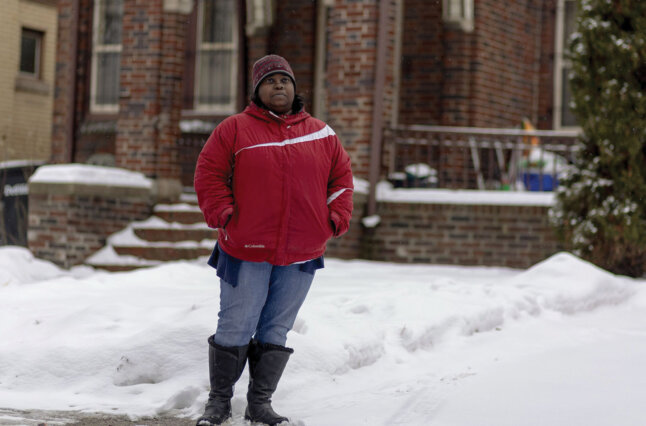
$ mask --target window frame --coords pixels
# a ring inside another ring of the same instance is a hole
[[[474,0],[443,0],[442,7],[442,18],[444,22],[455,26],[466,32],[473,32],[475,23]],[[454,6],[459,6],[460,11],[455,11]]]
[[[104,113],[111,114],[119,112],[119,104],[118,99],[116,104],[96,104],[98,67],[100,54],[105,53],[119,53],[120,58],[122,51],[122,43],[116,44],[99,44],[99,31],[106,26],[102,24],[101,6],[103,2],[108,0],[93,0],[93,7],[92,44],[90,83],[90,113]],[[119,93],[120,87],[120,78],[117,78],[117,94]]]
[[[202,43],[203,33],[204,0],[198,0],[197,9],[197,21],[195,39],[195,62],[193,96],[193,111],[201,114],[218,115],[224,114],[227,115],[235,112],[238,104],[238,77],[240,46],[238,10],[235,0],[233,0],[233,16],[231,17],[232,23],[232,38],[231,42]],[[202,104],[199,102],[200,86],[200,74],[202,50],[217,51],[231,51],[230,94],[230,102],[227,104]],[[202,48],[206,45],[206,49]]]
[[[576,4],[576,0],[557,0],[556,11],[555,36],[554,61],[553,74],[554,79],[553,102],[553,115],[552,120],[554,129],[576,130],[581,128],[579,125],[567,125],[563,124],[563,109],[568,106],[563,106],[563,92],[564,84],[563,72],[568,69],[571,69],[571,64],[569,60],[564,57],[567,47],[564,39],[566,11],[565,2],[571,2]]]
[[[44,38],[45,33],[41,31],[26,27],[21,27],[21,37],[20,58],[22,59],[23,50],[22,41],[25,34],[35,35],[36,45],[34,55],[34,72],[25,71],[21,69],[21,64],[22,60],[19,61],[18,67],[19,75],[36,79],[41,79],[42,73],[42,61]]]

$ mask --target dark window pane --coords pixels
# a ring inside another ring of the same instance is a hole
[[[39,41],[40,35],[33,31],[23,30],[21,40],[20,65],[19,70],[24,73],[37,74],[37,67],[39,51]]]
[[[562,94],[561,117],[561,126],[576,126],[577,124],[575,117],[570,107],[570,103],[572,99],[570,88],[569,78],[568,77],[569,69],[563,67],[562,74]]]
[[[99,44],[121,44],[123,9],[123,0],[102,0],[101,3],[100,15],[101,23]]]
[[[569,45],[569,39],[571,35],[574,31],[576,26],[576,20],[577,8],[576,1],[572,0],[566,0],[564,6],[564,22],[563,41],[563,45],[564,49],[567,49]]]
[[[99,53],[97,59],[96,91],[95,100],[95,104],[100,105],[115,105],[118,103],[119,85],[119,77],[120,53],[116,52]]]
[[[203,105],[224,104],[228,104],[232,101],[231,78],[231,63],[233,56],[232,52],[228,51],[212,52],[202,52],[200,60],[198,95],[198,103]]]
[[[234,6],[234,0],[203,0],[202,35],[202,42],[207,43],[230,42],[233,40]]]

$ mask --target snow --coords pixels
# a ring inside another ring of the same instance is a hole
[[[142,239],[135,234],[135,230],[140,228],[149,229],[181,229],[192,230],[199,229],[208,230],[210,229],[205,223],[201,222],[193,224],[184,224],[176,222],[168,222],[158,217],[153,216],[145,220],[133,222],[122,230],[110,235],[107,239],[107,245],[87,258],[85,263],[92,265],[131,265],[150,266],[159,264],[159,261],[148,260],[128,255],[120,255],[114,250],[113,246],[132,247],[166,247],[170,244],[175,247],[192,248],[213,248],[217,240],[205,239],[199,242],[190,240],[172,243],[164,241],[155,242]],[[174,208],[173,206],[156,205],[155,212],[163,211],[168,207],[168,211],[185,211],[191,208],[190,206]]]
[[[427,164],[423,163],[418,164],[411,164],[406,166],[405,170],[407,174],[417,178],[425,178],[431,176],[436,176],[438,172]]]
[[[306,425],[438,425],[442,426],[641,425],[646,414],[641,391],[646,385],[646,331],[646,281],[613,275],[566,253],[560,253],[526,270],[502,268],[396,264],[367,261],[326,259],[326,268],[319,272],[287,342],[295,351],[273,400],[275,409]],[[84,267],[67,271],[34,257],[23,248],[0,246],[0,408],[97,411],[136,417],[162,414],[197,418],[208,395],[207,337],[216,329],[219,287],[215,271],[202,260],[166,263],[134,272],[110,273]],[[240,418],[245,407],[245,390],[248,377],[246,370],[237,386],[233,404],[234,417]]]
[[[0,169],[23,168],[28,167],[26,168],[37,167],[43,164],[43,161],[25,160],[12,160],[0,162]]]
[[[200,120],[195,119],[193,120],[180,120],[180,130],[184,133],[206,133],[210,134],[216,126],[216,123]],[[203,137],[206,141],[207,136]]]
[[[175,212],[180,211],[185,212],[189,211],[190,212],[201,212],[200,208],[196,205],[188,203],[178,203],[174,204],[159,204],[155,205],[154,210],[156,212]]]
[[[381,221],[381,217],[378,215],[369,215],[371,216],[366,216],[361,219],[363,226],[367,228],[373,228],[377,226]]]
[[[414,188],[393,188],[392,184],[382,181],[377,184],[376,197],[379,202],[410,203],[449,204],[490,205],[537,206],[553,206],[555,202],[554,192],[522,191],[465,190]]]
[[[56,165],[48,165],[42,166],[36,170],[29,180],[30,183],[70,183],[90,185],[106,185],[122,187],[147,188],[151,188],[153,183],[141,173],[113,167],[109,167],[81,164],[58,164]]]

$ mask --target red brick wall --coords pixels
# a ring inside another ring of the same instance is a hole
[[[539,86],[540,88],[537,101],[538,103],[538,116],[536,121],[539,129],[553,129],[553,113],[554,67],[555,39],[556,9],[556,0],[544,0],[543,5],[540,25],[542,30],[541,35],[541,52],[539,74]]]
[[[116,155],[117,166],[144,173],[148,177],[179,178],[180,170],[177,160],[175,141],[178,135],[178,125],[181,108],[181,84],[183,72],[183,50],[185,46],[186,14],[163,13],[163,0],[152,0],[145,2],[134,0],[124,0],[120,85],[119,117],[117,122]]]
[[[62,267],[66,268],[83,263],[86,258],[104,246],[108,236],[122,229],[134,220],[142,220],[150,216],[153,207],[145,197],[138,199],[117,194],[111,195],[99,195],[102,191],[98,190],[97,195],[65,194],[58,195],[56,190],[46,193],[30,190],[29,199],[29,218],[28,245],[31,252],[37,257],[51,261]]]
[[[180,13],[173,13],[165,12],[163,16],[163,27],[161,36],[162,56],[158,94],[159,98],[159,112],[156,128],[158,132],[156,143],[156,167],[155,176],[166,178],[179,178],[181,173],[177,144],[177,140],[180,135],[179,122],[181,118],[182,100],[183,89],[182,84],[185,56],[184,49],[187,30],[186,25],[187,15]]]
[[[472,92],[469,101],[472,107],[470,125],[477,127],[518,127],[523,117],[531,118],[536,115],[533,100],[538,94],[538,74],[537,61],[540,56],[539,47],[536,43],[540,41],[540,8],[536,0],[521,0],[513,2],[502,2],[495,0],[478,0],[476,4],[475,52],[472,60],[473,69]]]
[[[56,49],[55,86],[53,110],[51,161],[55,163],[63,163],[71,161],[72,150],[69,142],[70,138],[69,123],[75,112],[69,107],[74,104],[70,90],[75,82],[73,68],[74,60],[76,53],[74,49],[74,39],[76,34],[69,30],[74,27],[76,20],[72,0],[59,0],[58,5],[58,29]]]
[[[327,53],[327,75],[328,111],[330,123],[340,137],[352,159],[354,174],[359,177],[367,178],[369,170],[374,100],[379,10],[379,3],[375,0],[358,2],[350,0],[337,0],[332,8],[328,23],[330,34]],[[392,66],[387,66],[387,72],[384,91],[384,117],[387,118],[392,107],[392,85],[393,81]],[[394,45],[394,1],[389,4],[390,15],[387,21],[388,64],[393,65],[392,53]]]
[[[366,230],[363,245],[363,257],[374,260],[410,263],[429,263],[438,264],[503,266],[519,268],[526,268],[563,249],[548,221],[548,207],[432,204],[398,203],[380,203],[377,210],[382,220],[378,227]]]
[[[372,260],[405,263],[426,263],[437,264],[503,266],[518,268],[526,268],[564,249],[557,239],[548,219],[548,207],[529,206],[401,203],[380,202],[376,208],[381,220],[376,228],[366,228],[361,224],[367,196],[356,192],[354,196],[354,209],[349,231],[342,238],[330,240],[325,256],[346,259],[362,258]]]
[[[442,39],[443,29],[441,14],[441,8],[422,0],[404,0],[401,61],[399,124],[441,124],[441,96],[443,80],[443,64],[444,48]]]
[[[326,256],[344,259],[354,259],[362,257],[364,250],[363,246],[364,240],[364,228],[360,220],[364,216],[367,199],[367,194],[353,192],[353,204],[354,202],[353,212],[348,232],[341,237],[330,240],[327,245]]]
[[[497,0],[475,0],[475,29],[470,33],[444,23],[442,19],[442,5],[440,1],[405,0],[402,46],[403,61],[401,72],[400,109],[400,124],[430,124],[487,127],[518,127],[524,116],[543,127],[551,127],[553,35],[554,29],[554,1],[522,0],[511,2],[501,2]]]
[[[306,110],[311,112],[314,78],[314,62],[316,27],[316,6],[315,1],[289,0],[276,2],[276,20],[269,36],[268,53],[275,53],[285,57],[289,61],[297,80],[297,93],[303,95],[306,101]],[[249,64],[253,65],[254,59]]]

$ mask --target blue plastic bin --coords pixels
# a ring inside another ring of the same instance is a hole
[[[558,185],[558,178],[556,175],[533,173],[523,173],[521,177],[523,182],[526,189],[530,191],[553,191]],[[542,185],[540,184],[542,179]]]

